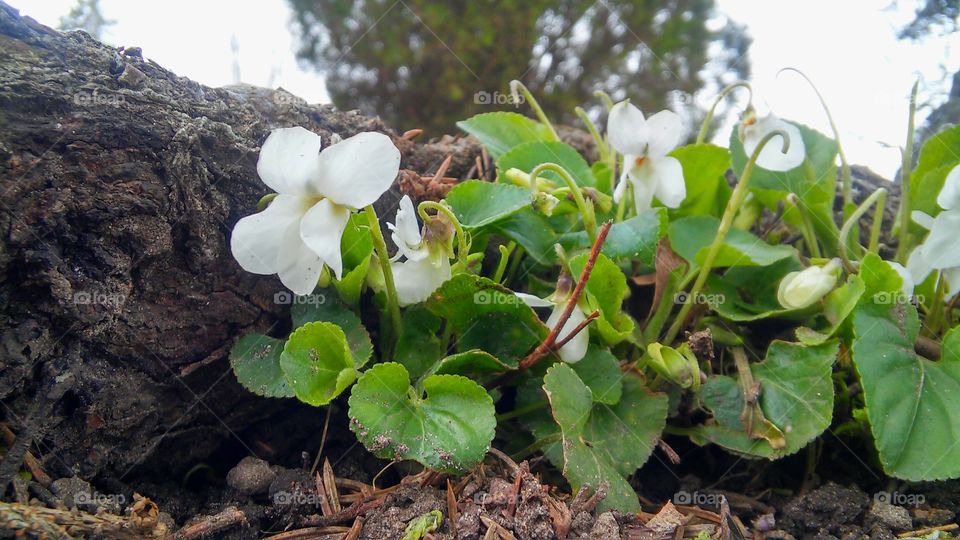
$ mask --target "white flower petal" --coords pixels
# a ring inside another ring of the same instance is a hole
[[[956,165],[947,175],[943,187],[938,195],[937,202],[940,207],[946,210],[951,210],[955,209],[960,210],[960,165]]]
[[[684,137],[684,127],[681,118],[674,112],[667,110],[663,110],[651,116],[647,119],[647,123],[649,130],[649,143],[647,155],[653,157],[659,157],[664,156],[678,146]]]
[[[309,207],[309,199],[290,195],[279,194],[262,212],[241,218],[234,227],[231,237],[231,250],[234,257],[243,269],[254,274],[268,275],[277,273],[281,241],[287,230],[298,222]]]
[[[321,141],[319,136],[301,127],[294,127],[273,130],[261,147],[257,168],[260,178],[269,187],[280,194],[301,195],[311,194],[310,185],[318,178],[319,172]]]
[[[289,227],[281,238],[273,240],[279,242],[280,246],[277,273],[282,283],[293,292],[298,295],[304,295],[309,294],[315,289],[322,271],[324,262],[318,255],[303,242],[300,235],[299,224],[295,223]]]
[[[888,266],[896,272],[901,277],[902,281],[901,291],[905,297],[909,297],[913,295],[915,283],[911,274],[903,265],[894,261],[884,261]]]
[[[942,271],[942,277],[946,282],[948,286],[945,298],[946,302],[951,300],[960,293],[960,267],[948,269]]]
[[[911,212],[911,219],[916,223],[925,229],[930,230],[933,226],[934,218],[928,214],[921,211],[915,210]]]
[[[392,231],[391,237],[398,250],[396,254],[392,260],[398,260],[402,255],[411,260],[421,260],[429,255],[429,250],[421,247],[422,239],[416,215],[416,211],[409,196],[404,195],[400,202],[400,207],[397,212],[395,223],[387,223],[388,228]]]
[[[610,142],[617,151],[623,154],[640,155],[645,154],[647,144],[650,139],[650,131],[642,112],[627,100],[613,106],[609,112],[607,130]]]
[[[655,195],[665,207],[678,208],[686,196],[686,190],[682,166],[678,160],[672,157],[662,157],[660,158],[650,158],[650,167],[654,170],[653,175],[656,179],[655,188]]]
[[[299,234],[302,240],[333,272],[339,280],[342,276],[341,239],[350,216],[349,209],[334,203],[328,199],[323,199],[310,208],[301,220]]]
[[[398,301],[401,306],[405,306],[423,302],[446,281],[450,279],[452,273],[449,258],[441,257],[437,265],[429,258],[416,261],[412,260],[391,264],[398,297]]]
[[[622,199],[626,192],[626,190],[629,180],[628,172],[624,171],[621,176],[619,181],[616,186],[613,194],[613,198],[615,203],[619,203]],[[632,162],[633,160],[632,156],[625,156],[630,160],[626,162]]]
[[[554,303],[548,300],[542,299],[536,296],[529,294],[525,293],[515,292],[514,294],[519,298],[527,305],[533,308],[544,307],[549,307],[554,306]]]
[[[585,356],[589,345],[589,333],[586,327],[577,334],[566,344],[558,350],[558,355],[564,362],[573,363],[577,362]],[[587,318],[577,306],[572,312],[570,316],[563,326],[558,334],[557,341],[560,341],[569,336],[576,327]],[[553,328],[559,321],[566,303],[557,305],[551,314],[546,323],[548,327]]]
[[[907,262],[907,270],[910,274],[912,279],[915,284],[919,284],[926,280],[926,279],[933,270],[929,262],[924,258],[922,246],[917,246],[910,255]]]
[[[635,208],[638,215],[651,208],[652,202],[657,186],[656,172],[648,159],[644,159],[640,165],[635,165],[627,171],[632,184]]]
[[[945,210],[935,217],[929,234],[922,246],[924,258],[928,261],[934,269],[942,269],[960,266],[960,243],[957,236],[960,231],[960,210]]]
[[[743,131],[743,147],[748,158],[753,154],[762,139],[768,134],[776,130],[784,131],[787,135],[789,140],[789,147],[786,153],[783,152],[783,138],[774,136],[769,142],[765,144],[757,160],[757,165],[765,169],[773,171],[788,171],[802,164],[805,158],[805,148],[801,133],[795,125],[781,120],[772,114],[758,120],[754,125],[745,127]]]
[[[326,149],[319,155],[320,173],[314,187],[318,193],[327,197],[338,204],[358,209],[374,203],[391,186],[399,171],[400,153],[389,137],[380,133],[362,132]]]

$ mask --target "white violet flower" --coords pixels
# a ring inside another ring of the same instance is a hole
[[[935,217],[919,211],[914,211],[911,216],[914,221],[930,231],[925,241],[914,249],[907,262],[907,267],[915,283],[922,283],[932,271],[938,270],[947,284],[947,299],[951,299],[960,292],[960,244],[957,240],[957,235],[960,230],[960,165],[956,165],[948,174],[936,201],[943,210]]]
[[[614,192],[614,201],[619,202],[624,196],[628,181],[632,184],[635,206],[638,214],[650,208],[654,195],[664,205],[671,208],[677,208],[687,195],[680,161],[666,155],[678,146],[683,137],[683,125],[680,116],[666,109],[645,119],[643,113],[628,101],[621,101],[610,110],[607,129],[610,142],[617,151],[624,155],[624,171]]]
[[[803,270],[789,273],[781,280],[778,290],[778,300],[785,309],[803,309],[819,301],[835,287],[840,268],[840,259],[833,259],[822,267],[812,266]]]
[[[400,207],[397,212],[395,223],[387,223],[392,233],[392,239],[398,248],[398,252],[391,262],[391,266],[400,306],[405,306],[423,302],[437,289],[452,276],[449,244],[453,237],[441,238],[431,241],[424,238],[418,226],[416,210],[409,196],[404,195],[400,202]],[[438,227],[444,227],[443,223],[438,223]],[[399,261],[402,256],[405,260]]]
[[[563,362],[572,363],[580,361],[586,354],[589,344],[589,334],[586,328],[578,333],[556,352]],[[544,307],[554,308],[545,324],[551,329],[559,322],[566,305],[566,300],[556,303],[548,299],[542,299],[536,296],[524,293],[515,293],[525,304],[533,308]],[[557,342],[564,340],[581,323],[586,319],[586,315],[577,305],[572,311],[570,316],[557,335]]]
[[[339,279],[342,273],[341,238],[352,211],[373,204],[391,185],[399,172],[400,152],[386,135],[372,132],[359,133],[321,151],[321,140],[319,136],[301,127],[274,129],[262,146],[257,167],[258,174],[264,183],[278,194],[264,211],[243,218],[235,225],[231,239],[231,251],[241,267],[248,272],[264,275],[277,274],[283,284],[296,294],[308,294],[314,290],[324,265],[328,266]]]
[[[801,133],[795,125],[784,121],[772,114],[759,118],[753,113],[749,113],[740,125],[740,137],[745,153],[748,158],[752,155],[763,138],[773,131],[779,130],[785,132],[790,140],[787,152],[783,152],[783,146],[784,142],[782,137],[773,137],[764,146],[760,153],[756,162],[758,166],[768,170],[781,172],[790,170],[802,164],[805,158],[806,152]]]

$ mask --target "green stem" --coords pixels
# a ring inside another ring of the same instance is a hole
[[[702,124],[696,140],[696,144],[700,144],[704,143],[715,114],[715,110],[721,101],[725,98],[737,88],[742,87],[747,89],[750,95],[748,103],[752,103],[753,94],[751,85],[748,82],[740,80],[733,83],[724,88],[715,99],[707,113]]]
[[[598,150],[599,156],[599,160],[603,162],[607,162],[609,158],[610,150],[609,146],[599,132],[596,126],[591,120],[584,109],[579,106],[575,108],[575,112],[577,115],[586,126],[594,140]]]
[[[915,118],[919,80],[912,87],[909,110],[907,140],[902,155],[901,178],[901,190],[900,207],[898,212],[899,234],[899,239],[895,259],[902,264],[904,263],[908,251],[911,202],[910,191],[910,177],[912,172],[913,152],[915,129]]]
[[[716,236],[701,267],[690,293],[670,328],[663,343],[670,344],[677,336],[694,304],[693,299],[698,298],[722,246],[726,236],[732,225],[735,216],[748,192],[747,188],[761,151],[772,138],[779,136],[783,141],[783,153],[788,150],[790,142],[788,134],[781,130],[774,130],[763,137],[755,149],[744,169],[740,179],[733,191],[720,222]]]
[[[812,257],[816,258],[820,258],[821,254],[816,236],[813,231],[813,227],[809,218],[809,214],[804,210],[803,204],[799,197],[793,193],[787,194],[787,203],[793,206],[796,210],[800,219],[800,231]]]
[[[373,205],[368,205],[365,210],[371,232],[376,253],[383,274],[386,292],[387,310],[393,332],[393,339],[397,339],[400,335],[402,329],[400,312],[396,288],[386,244],[381,229],[379,220]]]
[[[467,257],[469,254],[469,246],[461,224],[456,216],[450,208],[440,203],[433,201],[422,201],[418,207],[418,213],[424,222],[431,218],[425,211],[432,209],[445,215],[453,225],[458,243],[458,248],[457,259],[466,269],[467,263]]]
[[[534,168],[530,174],[532,186],[536,186],[536,180],[543,171],[551,171],[559,175],[564,181],[569,188],[579,210],[583,218],[585,228],[591,243],[595,242],[597,235],[597,226],[593,206],[588,204],[584,198],[580,188],[570,174],[560,165],[553,163],[543,163]]]
[[[850,261],[849,245],[847,240],[852,229],[873,204],[877,204],[878,213],[875,217],[871,230],[870,248],[871,252],[876,246],[874,244],[874,232],[878,241],[880,229],[878,225],[882,216],[882,210],[885,204],[887,190],[884,188],[878,188],[854,210],[844,223],[840,232],[840,254],[845,268],[849,271],[853,271],[853,266]],[[859,246],[859,240],[855,243]]]
[[[523,83],[517,80],[514,80],[510,82],[510,90],[514,95],[515,102],[519,102],[518,92],[522,93],[526,101],[533,110],[540,122],[548,128],[554,140],[559,142],[560,138],[551,123],[534,97]]]
[[[545,408],[549,403],[549,401],[545,399],[509,411],[496,416],[496,420],[498,424],[505,421]]]
[[[535,453],[548,445],[562,441],[562,434],[558,432],[538,440],[517,452],[511,457],[515,460],[520,461]]]
[[[822,95],[809,77],[801,71],[792,67],[788,67],[780,70],[780,72],[787,71],[791,71],[797,73],[808,83],[815,93],[826,115],[838,147],[838,152],[841,162],[842,194],[844,205],[852,204],[852,179],[850,166],[846,158],[840,139],[840,134],[830,111]]]
[[[611,97],[605,91],[601,90],[595,90],[593,95],[601,99],[606,107],[608,111],[614,107],[614,103]]]
[[[498,265],[495,271],[492,280],[498,283],[501,283],[508,264],[510,255],[517,245],[514,241],[510,241],[507,246],[499,245],[498,248],[501,256],[498,262]]]

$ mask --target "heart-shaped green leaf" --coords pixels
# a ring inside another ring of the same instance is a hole
[[[732,190],[727,182],[725,175],[731,164],[730,152],[726,149],[712,144],[682,146],[671,152],[671,156],[680,161],[686,186],[686,197],[679,207],[670,211],[671,219],[695,215],[712,215],[718,217],[722,215]]]
[[[856,275],[851,275],[845,284],[831,291],[823,300],[823,315],[827,323],[826,327],[817,331],[804,327],[798,328],[796,334],[799,341],[809,345],[817,345],[823,343],[835,335],[846,321],[857,305],[863,295],[865,287],[861,278]]]
[[[554,140],[554,136],[548,127],[522,115],[510,112],[493,112],[475,115],[469,119],[457,123],[458,127],[473,136],[485,146],[493,158],[497,160],[514,147],[526,142]]]
[[[553,229],[546,217],[531,208],[527,208],[496,224],[495,229],[498,233],[515,242],[519,245],[539,264],[552,264],[557,260],[553,245],[559,241],[559,237]]]
[[[331,401],[355,381],[358,373],[343,330],[335,324],[327,322],[311,322],[302,326],[290,335],[280,358],[280,366],[289,385],[300,400],[315,406],[325,405]]]
[[[655,208],[634,217],[615,224],[611,228],[602,249],[602,253],[615,260],[625,258],[637,261],[648,266],[653,265],[659,241],[667,231],[667,211],[663,208]],[[585,231],[563,234],[560,242],[566,250],[571,251],[579,249],[590,249],[591,243]]]
[[[348,346],[353,357],[354,364],[358,369],[367,363],[373,352],[373,347],[368,332],[357,315],[341,303],[332,295],[325,292],[319,292],[315,294],[297,298],[304,301],[296,301],[291,308],[291,316],[294,328],[298,328],[310,322],[327,322],[332,323],[340,327],[346,337]]]
[[[939,480],[960,477],[960,447],[957,443],[957,435],[960,431],[960,331],[955,328],[945,337],[940,361],[934,362],[919,356],[914,352],[914,345],[919,333],[920,323],[916,308],[906,303],[880,304],[867,301],[860,304],[854,312],[854,329],[853,358],[863,388],[868,418],[883,469],[892,476],[913,481]]]
[[[779,283],[787,273],[803,269],[797,257],[787,257],[768,266],[742,266],[732,267],[720,274],[714,274],[708,277],[707,287],[703,296],[699,301],[706,301],[714,311],[726,319],[739,322],[745,322],[774,317],[793,318],[797,316],[807,316],[807,310],[800,313],[785,309],[779,302],[777,295]]]
[[[797,249],[786,245],[770,245],[749,232],[736,229],[730,229],[713,264],[714,268],[741,266],[767,266],[795,254]],[[680,255],[689,263],[697,268],[701,266],[717,233],[720,221],[712,216],[690,216],[670,223],[668,234],[673,250]]]
[[[601,253],[598,257],[589,279],[585,287],[586,299],[591,311],[596,309],[600,311],[600,316],[596,323],[596,328],[607,344],[612,345],[619,343],[632,334],[634,327],[633,320],[621,310],[621,306],[629,291],[624,274],[611,259]],[[583,253],[570,260],[571,271],[577,276],[581,273],[589,257],[587,253]]]
[[[607,349],[591,345],[583,359],[570,365],[581,379],[590,389],[594,402],[610,405],[615,405],[620,401],[623,390],[623,375],[616,357]]]
[[[511,366],[541,343],[549,331],[530,307],[525,304],[510,290],[489,279],[469,274],[458,274],[442,285],[426,302],[427,309],[436,315],[446,319],[458,336],[457,342],[458,350],[462,352],[474,349],[483,350]]]
[[[421,396],[410,384],[409,374],[402,365],[395,363],[381,363],[366,371],[354,387],[349,400],[350,427],[368,450],[385,459],[413,459],[430,468],[445,472],[461,472],[471,468],[481,461],[488,450],[494,435],[496,423],[493,401],[483,387],[464,377],[453,375],[433,375],[423,379],[422,386],[425,395]]]
[[[549,400],[553,416],[562,436],[562,443],[547,450],[547,455],[555,465],[562,466],[564,475],[576,491],[582,485],[598,486],[602,482],[609,482],[608,496],[601,504],[601,508],[614,508],[628,513],[640,509],[636,494],[626,479],[648,459],[665,424],[668,400],[665,394],[650,394],[636,376],[628,375],[623,376],[623,393],[618,403],[612,406],[594,402],[592,393],[569,364],[559,363],[551,367],[545,375],[543,388]]]
[[[517,367],[513,365],[508,365],[486,352],[478,349],[475,349],[447,356],[439,361],[433,373],[438,374],[461,375],[475,379],[481,376],[509,371]]]
[[[764,361],[751,367],[754,381],[760,384],[759,405],[764,415],[786,438],[786,448],[774,449],[765,439],[751,439],[743,429],[740,418],[744,405],[743,393],[736,379],[724,375],[711,377],[701,389],[701,397],[714,414],[715,422],[695,428],[691,438],[698,444],[715,443],[737,453],[750,457],[778,458],[797,452],[822,433],[831,423],[834,398],[832,369],[838,350],[838,343],[834,341],[814,346],[775,341],[770,346]]]
[[[421,303],[405,310],[403,316],[403,330],[398,340],[395,350],[394,359],[405,367],[414,380],[418,380],[434,366],[446,353],[446,348],[437,335],[442,323],[441,319],[428,311]]]
[[[497,166],[501,173],[513,168],[529,173],[536,167],[545,163],[556,163],[565,169],[580,187],[596,187],[597,183],[589,164],[574,148],[560,141],[532,141],[516,146],[497,160]],[[557,187],[566,185],[558,175],[551,171],[547,171],[540,177],[553,181]]]
[[[258,395],[265,397],[293,397],[294,393],[287,383],[280,366],[280,358],[285,341],[258,334],[252,334],[243,337],[232,347],[229,357],[231,365],[238,380],[245,388]]]
[[[521,187],[509,184],[488,182],[477,180],[469,180],[459,184],[450,191],[445,200],[464,227],[474,229],[485,227],[510,216],[529,206],[532,201],[532,196],[530,191]]]

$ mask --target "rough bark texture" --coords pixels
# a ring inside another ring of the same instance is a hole
[[[345,137],[369,129],[392,135],[403,154],[403,167],[431,173],[449,152],[456,157],[448,175],[462,177],[480,151],[473,142],[449,139],[425,146],[402,139],[376,119],[308,104],[288,93],[245,86],[211,89],[176,75],[143,58],[138,49],[114,49],[80,32],[62,34],[40,25],[0,2],[0,258],[2,317],[0,324],[2,417],[17,434],[44,436],[36,442],[45,466],[54,476],[121,477],[135,465],[177,474],[202,461],[226,442],[256,448],[249,434],[259,421],[288,414],[294,402],[260,399],[239,387],[226,357],[235,338],[250,331],[284,331],[287,307],[274,303],[274,294],[283,290],[277,279],[244,273],[229,254],[228,237],[236,220],[254,211],[258,199],[268,191],[255,174],[259,146],[272,128],[301,125],[322,135],[326,143],[333,132]],[[27,426],[27,412],[57,377],[71,386],[41,426]],[[381,215],[386,215],[397,199],[396,188],[382,202]],[[316,414],[316,431],[322,424],[322,414]]]

